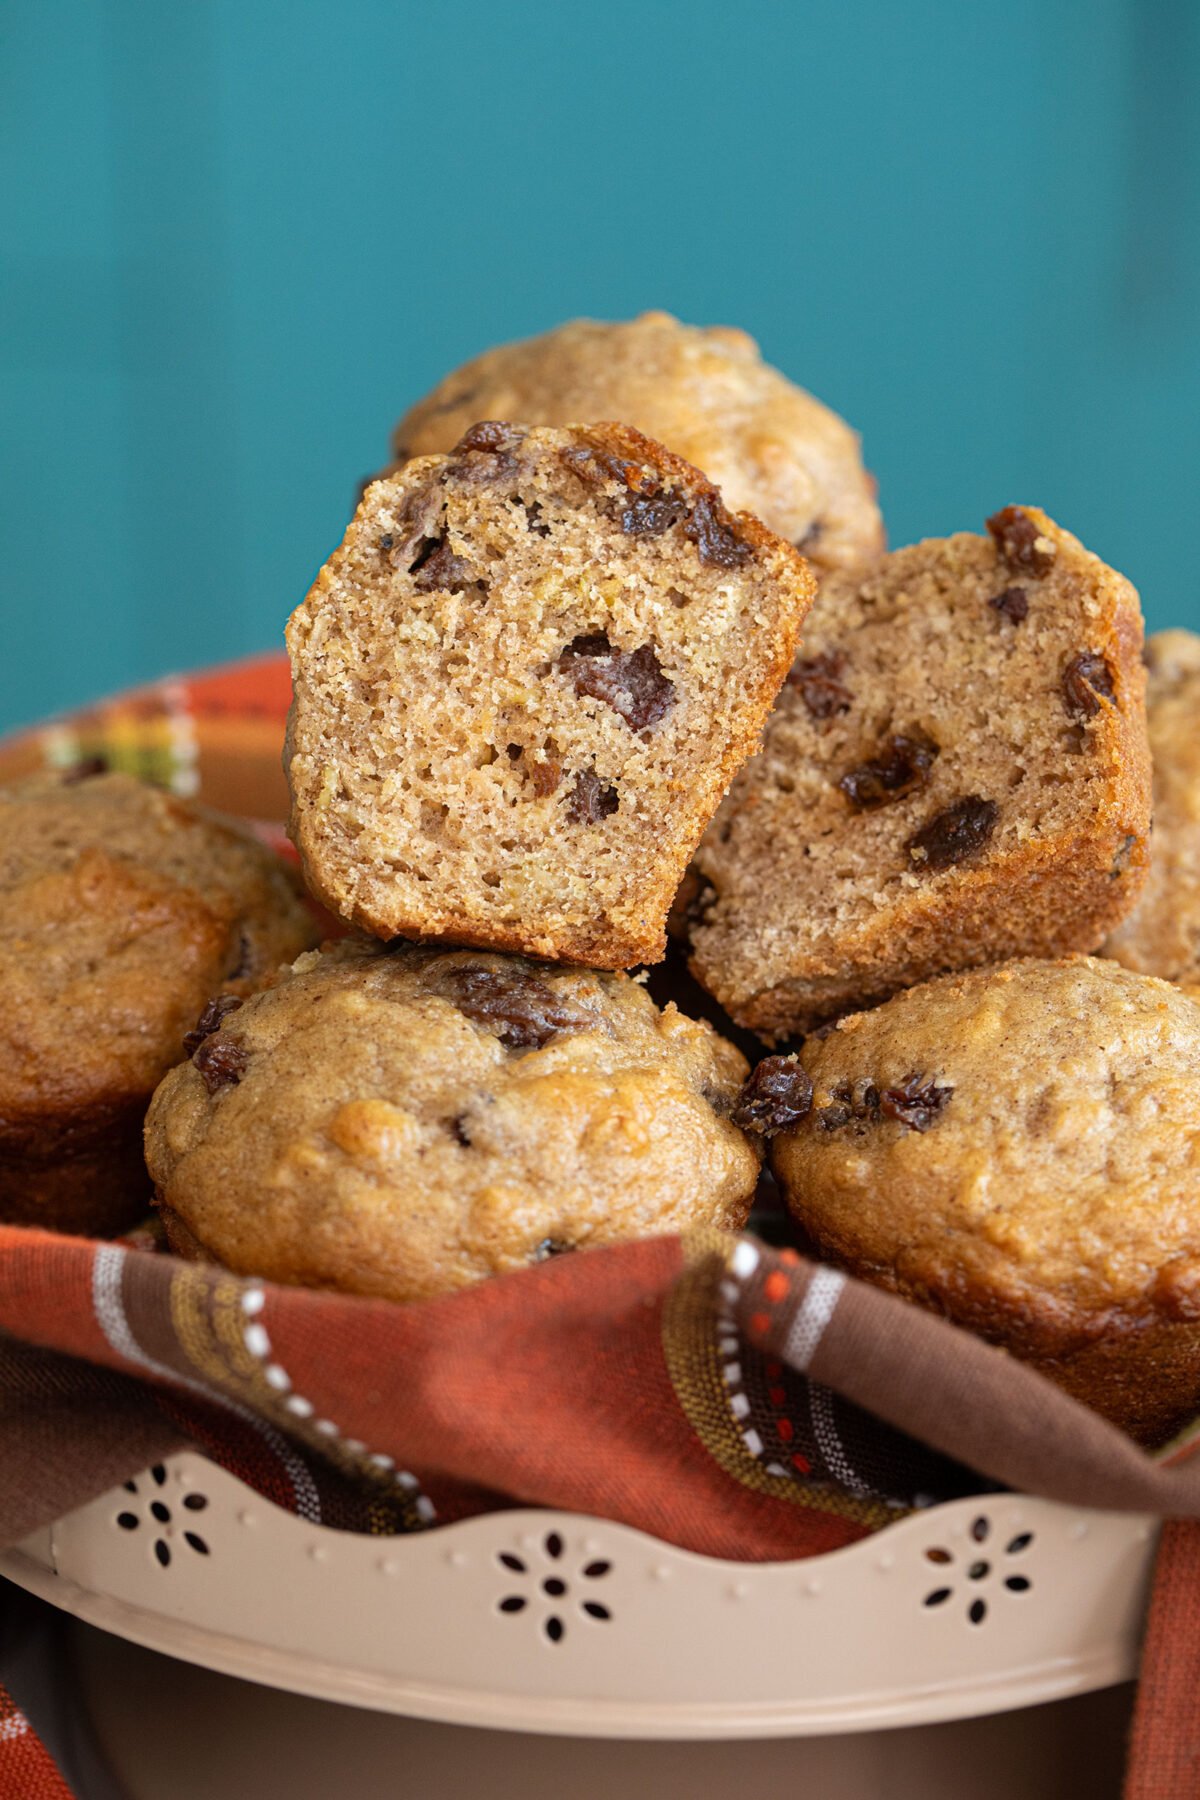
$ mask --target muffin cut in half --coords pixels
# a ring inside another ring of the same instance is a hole
[[[408,1301],[440,1293],[559,1254],[697,1224],[734,1228],[744,1223],[759,1171],[759,1156],[728,1118],[748,1065],[713,1029],[655,1004],[628,976],[533,964],[523,959],[349,940],[301,958],[270,990],[211,1018],[191,1061],[171,1073],[157,1092],[147,1120],[146,1151],[174,1248],[270,1279]]]
[[[654,443],[619,425],[542,431],[486,422],[469,431],[452,455],[418,459],[368,490],[344,540],[287,627],[295,691],[285,759],[292,795],[291,829],[313,890],[334,912],[369,932],[519,951],[608,969],[661,957],[666,914],[687,860],[738,766],[751,752],[789,664],[815,582],[803,558],[749,515],[730,515],[707,479]]]
[[[1132,586],[1034,508],[1008,507],[988,521],[989,535],[932,540],[892,553],[863,581],[834,576],[825,583],[760,753],[740,774],[694,859],[676,915],[691,944],[691,969],[738,1023],[775,1038],[802,1031],[938,973],[1021,955],[1093,950],[1133,905],[1147,871],[1150,795],[1139,603]]]
[[[1081,957],[1054,962],[1026,960],[919,985],[872,1011],[844,1018],[824,1039],[805,1043],[798,1062],[774,1058],[777,1090],[790,1078],[791,1117],[772,1143],[772,1161],[789,1204],[822,1254],[861,1277],[935,1311],[1001,1345],[1149,1445],[1161,1442],[1200,1411],[1200,1042],[1200,1009],[1173,985],[1100,959]]]
[[[207,1001],[221,988],[243,995],[317,939],[316,923],[291,871],[237,823],[119,773],[78,778],[48,773],[0,787],[0,1180],[0,1220],[96,1234],[121,1230],[149,1211],[150,1189],[142,1154],[142,1125],[149,1098],[165,1071],[185,1056],[184,1039]]]
[[[629,321],[574,320],[529,340],[497,346],[450,373],[398,423],[393,437],[396,459],[449,451],[473,421],[482,417],[518,419],[532,426],[560,426],[579,421],[622,419],[705,471],[733,509],[750,510],[779,535],[797,544],[818,570],[858,567],[878,556],[886,546],[872,477],[863,469],[858,436],[839,416],[763,361],[755,341],[740,328],[687,326],[663,311],[651,311]]]
[[[1134,910],[1105,943],[1103,953],[1136,970],[1174,981],[1200,996],[1200,635],[1172,628],[1148,639],[1145,658],[1148,670],[1147,712],[1153,767],[1153,822],[1151,871],[1146,886]]]

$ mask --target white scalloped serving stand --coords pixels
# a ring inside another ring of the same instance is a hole
[[[312,1696],[447,1722],[586,1736],[697,1738],[815,1734],[940,1721],[1015,1708],[1113,1684],[1135,1673],[1156,1529],[1140,1515],[1087,1512],[1013,1494],[952,1502],[908,1517],[856,1546],[799,1562],[742,1565],[683,1552],[627,1527],[577,1515],[527,1510],[495,1514],[408,1537],[384,1539],[333,1531],[282,1511],[203,1458],[186,1452],[76,1511],[0,1558],[0,1573],[92,1624],[137,1643],[216,1670]]]

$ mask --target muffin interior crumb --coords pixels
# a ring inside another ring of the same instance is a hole
[[[788,659],[812,583],[804,564],[755,523],[732,518],[701,477],[632,433],[534,432],[487,424],[469,434],[451,458],[425,458],[369,489],[344,543],[288,629],[298,693],[289,744],[295,834],[315,883],[345,915],[373,929],[552,952],[613,965],[660,953],[666,905],[705,821],[751,743]]]

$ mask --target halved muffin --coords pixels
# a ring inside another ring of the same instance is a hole
[[[370,933],[507,950],[616,969],[662,956],[666,913],[690,854],[737,768],[751,752],[790,662],[815,583],[805,560],[748,514],[731,515],[707,479],[658,445],[619,425],[531,431],[487,422],[468,432],[452,455],[422,458],[369,488],[344,540],[287,627],[295,690],[285,761],[292,794],[291,829],[313,890],[337,914]]]

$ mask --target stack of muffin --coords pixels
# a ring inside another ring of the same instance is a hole
[[[0,1205],[39,1217],[118,1136],[128,1194],[131,1133],[193,999],[210,1000],[148,1108],[145,1155],[172,1245],[244,1273],[408,1300],[631,1235],[745,1221],[764,1155],[814,1252],[1003,1343],[1148,1442],[1200,1409],[1200,1006],[1200,775],[1191,715],[1200,690],[1200,642],[1176,631],[1151,642],[1149,730],[1135,591],[1037,508],[1007,505],[973,533],[886,553],[873,487],[845,424],[762,362],[750,338],[650,314],[625,325],[578,324],[485,355],[452,375],[401,422],[387,469],[288,627],[295,695],[285,754],[295,840],[310,889],[354,934],[321,950],[284,876],[226,826],[113,778],[11,789],[1,953],[22,992],[0,1070]],[[702,1020],[652,998],[640,969],[663,961],[667,920]],[[206,875],[140,822],[157,807],[212,858]]]

